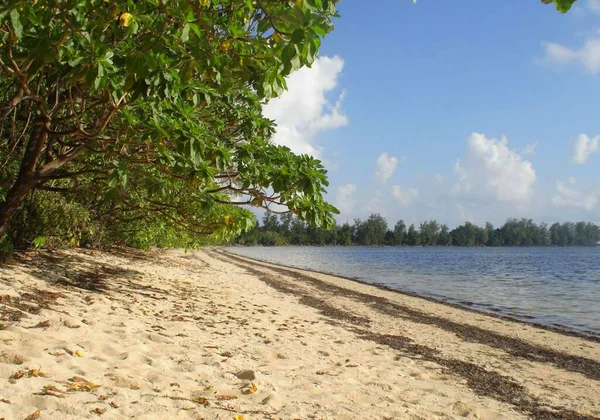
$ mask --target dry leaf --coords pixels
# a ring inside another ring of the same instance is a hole
[[[41,410],[39,409],[33,413],[26,417],[25,420],[35,420],[39,418],[40,418],[41,414]]]
[[[48,320],[40,322],[37,324],[32,326],[24,327],[29,329],[40,328],[46,328],[50,326],[50,321]]]
[[[30,378],[33,377],[47,377],[47,375],[39,369],[32,369],[28,370],[23,370],[15,372],[14,374],[10,376],[9,380],[11,383],[15,383],[17,379],[20,379],[24,377]]]
[[[78,376],[75,376],[69,379],[70,383],[65,384],[65,387],[70,391],[81,391],[88,392],[94,389],[101,387],[101,384],[97,384],[93,383],[82,377]]]
[[[79,357],[84,357],[84,355],[82,351],[81,350],[77,350],[74,352],[74,356]]]
[[[52,396],[58,398],[65,398],[64,392],[60,390],[53,385],[45,385],[42,390],[38,393],[34,393],[34,395],[39,395]]]
[[[110,406],[114,408],[119,408],[119,405],[113,401],[114,402],[110,402]]]
[[[90,411],[90,412],[94,414],[101,415],[105,413],[106,412],[106,408],[103,408],[97,407]]]
[[[11,401],[7,399],[2,398],[1,397],[0,402],[7,404],[12,404],[12,402]]]
[[[234,420],[245,420],[245,417],[243,415],[237,414],[234,418]]]
[[[209,402],[206,398],[200,397],[194,397],[189,400],[191,401],[201,405],[208,405],[209,403]]]
[[[258,389],[256,385],[253,383],[251,383],[251,385],[243,390],[242,393],[246,395],[255,393]]]
[[[220,400],[230,400],[237,399],[238,397],[234,395],[218,395],[216,398]]]

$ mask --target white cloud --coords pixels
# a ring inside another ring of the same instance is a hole
[[[445,181],[445,177],[439,174],[436,174],[433,178],[433,179],[436,184],[441,184]]]
[[[579,49],[571,49],[561,44],[549,42],[542,42],[545,52],[545,56],[538,60],[542,63],[558,67],[564,67],[570,64],[580,64],[588,71],[593,74],[600,73],[600,39],[596,38],[587,40],[585,44]]]
[[[467,155],[464,166],[459,159],[454,166],[454,172],[459,180],[451,189],[451,194],[480,193],[484,195],[492,195],[497,201],[508,202],[515,204],[523,204],[529,200],[533,192],[533,187],[537,178],[531,162],[522,159],[518,152],[508,147],[508,141],[505,136],[500,139],[488,138],[484,135],[479,133],[472,133],[467,142]]]
[[[406,157],[402,157],[399,159],[393,156],[390,156],[386,151],[378,157],[377,161],[377,165],[378,169],[375,173],[375,177],[382,181],[384,184],[393,175],[399,162],[406,160]]]
[[[402,207],[407,208],[418,198],[419,193],[417,189],[415,188],[402,189],[399,185],[392,185],[392,196]]]
[[[582,165],[586,163],[588,158],[590,154],[596,153],[600,151],[600,134],[592,138],[585,134],[580,134],[574,143],[573,148],[573,155],[572,160],[574,163]]]
[[[382,200],[381,195],[381,191],[376,191],[373,197],[363,206],[362,210],[368,214],[377,213],[384,213],[384,209]]]
[[[587,191],[581,191],[576,188],[576,180],[574,177],[570,177],[567,183],[561,182],[557,182],[556,187],[556,193],[552,200],[553,204],[560,207],[571,207],[580,208],[589,211],[593,210],[597,206],[600,194]]]
[[[468,221],[469,222],[474,223],[474,219],[472,214],[467,212],[464,207],[461,203],[457,203],[456,205],[456,209],[458,214],[459,220],[463,223]]]
[[[288,146],[293,152],[310,154],[318,157],[322,150],[315,142],[315,136],[322,131],[334,129],[348,124],[348,119],[342,108],[342,104],[345,93],[341,93],[332,106],[325,95],[336,88],[340,74],[345,62],[338,56],[330,57],[322,56],[315,61],[311,68],[305,67],[291,74],[287,80],[288,90],[279,97],[272,100],[262,108],[265,116],[276,121],[277,127],[273,140],[276,144]]]
[[[355,199],[356,189],[357,189],[355,184],[346,184],[339,187],[337,196],[336,201],[336,206],[340,211],[341,213],[346,214],[350,213],[353,210],[356,203],[356,197]]]
[[[522,155],[533,155],[536,153],[538,144],[537,142],[533,142],[535,143],[528,144],[525,146],[521,152]]]

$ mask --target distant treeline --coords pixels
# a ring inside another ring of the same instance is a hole
[[[577,222],[554,223],[550,227],[545,223],[536,224],[530,219],[509,219],[501,227],[495,228],[489,221],[483,228],[469,222],[450,230],[446,224],[441,224],[434,220],[421,223],[418,227],[413,224],[409,226],[401,219],[390,229],[385,218],[378,214],[373,214],[366,220],[355,219],[354,224],[345,223],[328,230],[313,227],[289,214],[278,216],[271,213],[265,213],[261,225],[239,236],[235,243],[243,245],[262,245],[266,246],[287,245],[335,245],[346,246],[355,245],[378,246],[384,245],[391,246],[539,246],[591,246],[600,241],[600,227],[591,222]]]

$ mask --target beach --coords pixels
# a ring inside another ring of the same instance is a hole
[[[600,419],[600,342],[466,310],[334,276],[273,265],[231,255],[217,248],[197,251],[163,250],[148,252],[120,249],[105,252],[86,250],[17,253],[11,263],[0,268],[0,417],[7,420],[31,418],[242,419],[527,419]]]

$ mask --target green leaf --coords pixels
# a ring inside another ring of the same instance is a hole
[[[10,18],[12,27],[16,37],[18,38],[22,38],[23,27],[20,21],[20,15],[17,9],[15,8],[10,11]]]
[[[189,34],[190,28],[189,24],[186,24],[182,30],[181,39],[182,42],[185,43],[187,42],[189,38]]]
[[[296,29],[292,34],[292,41],[297,44],[302,42],[304,39],[305,33],[303,29],[299,28],[300,29]]]

